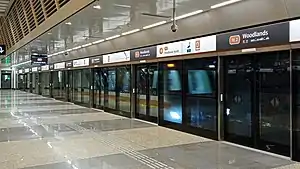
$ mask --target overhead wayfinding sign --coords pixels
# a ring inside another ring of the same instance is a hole
[[[217,36],[217,50],[243,49],[256,47],[260,47],[278,45],[285,44],[289,43],[289,24],[290,23],[286,22],[285,23],[281,23],[277,24],[264,26],[260,27],[241,30],[223,34]]]
[[[105,55],[103,55],[103,64],[114,63],[121,62],[130,61],[130,51],[123,51],[125,52],[121,52]]]
[[[46,54],[32,54],[31,57],[31,64],[34,65],[47,65],[48,63],[48,58]]]
[[[85,59],[74,60],[73,63],[73,67],[78,67],[89,66],[89,58],[85,58]]]
[[[1,44],[0,45],[0,55],[6,55],[6,46]]]
[[[172,43],[160,45],[157,46],[157,57],[162,57],[175,56],[182,55],[199,53],[210,52],[216,51],[216,35],[212,35],[214,36],[201,37],[203,38],[198,38]]]
[[[155,46],[150,47],[144,48],[133,50],[130,51],[130,60],[143,60],[156,58],[157,52],[157,47]]]

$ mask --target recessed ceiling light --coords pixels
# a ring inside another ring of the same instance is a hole
[[[71,25],[73,24],[71,22],[68,22],[64,24]]]
[[[92,42],[92,44],[96,44],[101,43],[105,41],[104,39],[100,39],[102,40],[98,40],[94,42]]]
[[[94,5],[93,8],[96,9],[101,9],[101,6],[99,5]]]

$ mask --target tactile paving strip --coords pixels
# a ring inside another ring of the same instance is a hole
[[[300,163],[296,163],[296,164],[289,165],[280,167],[278,168],[273,168],[276,169],[300,169]]]

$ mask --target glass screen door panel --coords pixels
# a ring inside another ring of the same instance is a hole
[[[82,93],[82,103],[87,104],[89,104],[90,96],[90,81],[91,77],[89,76],[91,76],[90,69],[83,69],[82,72],[82,91],[81,89]]]
[[[74,70],[74,74],[73,83],[74,87],[73,88],[73,101],[76,102],[81,103],[82,101],[82,96],[81,98],[82,94],[81,89],[82,83],[82,79],[81,70]]]
[[[93,107],[98,108],[100,108],[100,97],[101,97],[100,95],[101,91],[100,76],[100,69],[95,69],[93,70],[94,76],[94,83],[93,87],[94,86],[93,90],[94,94],[93,98],[94,96],[94,98],[93,101],[94,99]]]
[[[267,151],[287,156],[290,156],[290,90],[289,51],[283,51],[281,52],[271,52],[252,55],[244,55],[240,56],[226,57],[225,62],[226,71],[225,72],[225,93],[226,93],[224,114],[225,126],[225,139],[242,144]]]
[[[43,96],[50,96],[50,76],[49,74],[51,73],[47,72],[43,72],[42,74],[41,72],[41,92]]]
[[[72,101],[73,93],[73,86],[74,88],[73,81],[73,71],[67,71],[67,78],[66,76],[67,82],[67,99],[70,103]]]
[[[116,109],[116,70],[114,69],[110,69],[107,71],[107,75],[108,91],[108,105],[107,107],[111,109]]]
[[[292,159],[297,161],[300,162],[300,87],[299,89],[300,83],[300,50],[296,50],[294,51],[293,52],[293,77],[293,93],[292,91],[293,97],[293,113],[292,117],[293,123],[293,147]]]
[[[121,66],[123,67],[118,67],[116,68],[117,72],[117,96],[118,94],[117,102],[117,106],[119,111],[122,112],[130,113],[131,103],[131,97],[130,93],[131,89],[130,87],[131,81],[131,75],[130,70],[131,72],[130,66]]]
[[[155,64],[147,65],[149,64],[145,65],[140,65],[136,67],[136,83],[136,99],[135,97],[136,102],[135,117],[144,120],[156,123],[158,123],[158,98],[157,94],[158,94],[157,90],[158,84],[158,66]]]
[[[258,116],[259,120],[259,146],[264,150],[282,154],[283,155],[290,156],[290,73],[289,69],[290,65],[289,56],[289,52],[273,52],[271,53],[259,54],[257,57],[257,62],[259,70],[257,73],[258,91],[257,89],[259,101],[258,99],[259,112]]]
[[[253,93],[254,81],[254,72],[252,66],[252,58],[248,57],[241,57],[240,56],[236,57],[226,58],[225,61],[226,70],[224,71],[226,79],[225,84],[226,95],[225,102],[225,110],[224,114],[225,124],[225,139],[241,144],[245,145],[252,146],[252,108]]]
[[[136,72],[136,114],[136,118],[140,118],[143,119],[143,115],[145,118],[147,115],[147,92],[148,86],[147,88],[148,82],[147,83],[148,74],[148,70],[147,66],[138,66]]]

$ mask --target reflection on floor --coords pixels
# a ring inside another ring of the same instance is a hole
[[[0,91],[0,169],[7,169],[122,169],[237,169],[300,168],[299,164],[283,159],[239,148],[218,142],[138,121],[133,120],[99,111],[82,107],[72,104],[18,91]]]

